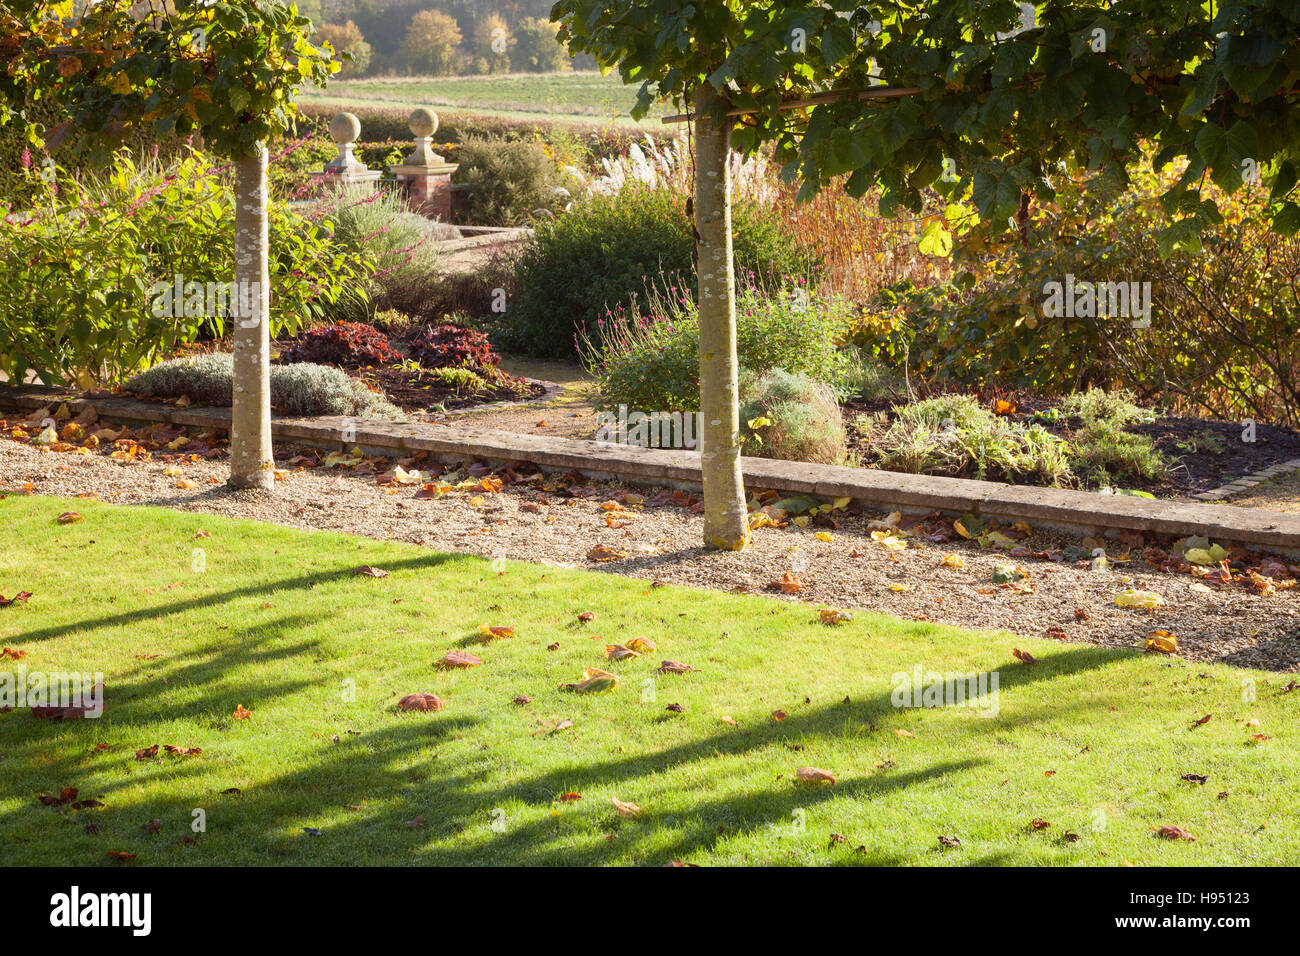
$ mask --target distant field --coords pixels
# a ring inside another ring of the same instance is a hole
[[[589,122],[594,119],[631,123],[630,110],[635,102],[636,86],[623,84],[617,75],[603,76],[593,71],[550,74],[514,74],[461,77],[399,77],[333,81],[324,93],[304,92],[303,101],[335,105],[377,105],[401,107],[427,106],[520,117],[570,118]],[[663,107],[656,107],[646,122],[650,124],[669,111]]]

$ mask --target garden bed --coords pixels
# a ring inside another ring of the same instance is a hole
[[[1124,424],[1122,430],[1150,439],[1154,449],[1166,462],[1153,479],[1129,473],[1116,482],[1124,491],[1134,491],[1162,498],[1181,498],[1215,490],[1245,476],[1253,475],[1300,459],[1300,433],[1284,426],[1255,423],[1253,442],[1243,441],[1244,423],[1175,416],[1160,416],[1151,421]],[[1029,398],[1013,402],[1014,412],[1001,416],[1011,423],[1027,426],[1038,424],[1057,437],[1069,440],[1083,432],[1086,423],[1078,416],[1055,418],[1051,413],[1053,402]],[[846,424],[864,418],[891,423],[899,418],[893,410],[899,401],[854,401],[841,404]],[[865,467],[873,467],[874,447],[871,437],[854,428],[848,428],[849,449]],[[1037,480],[1032,475],[980,474],[973,467],[956,472],[925,472],[967,478],[985,478],[1020,484],[1047,486],[1051,483]],[[1077,486],[1093,490],[1103,486],[1081,477]]]
[[[474,393],[467,394],[444,381],[428,370],[412,371],[399,366],[365,370],[360,376],[368,385],[381,391],[391,403],[408,412],[429,410],[440,407],[444,410],[462,409],[505,402],[521,402],[539,399],[546,394],[545,384],[521,377],[505,376],[498,382],[490,382]]]

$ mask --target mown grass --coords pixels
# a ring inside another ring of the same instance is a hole
[[[371,78],[331,81],[325,94],[308,91],[304,100],[357,105],[422,106],[455,108],[459,110],[518,116],[542,116],[554,119],[569,117],[630,120],[630,111],[635,102],[636,86],[624,85],[615,73],[605,77],[593,71],[543,74],[514,74],[487,76]],[[651,112],[655,117],[668,111],[657,105]]]
[[[1282,692],[1289,676],[862,615],[837,627],[819,624],[815,608],[771,598],[663,587],[606,574],[482,560],[390,543],[158,509],[12,495],[0,502],[0,592],[33,591],[30,602],[0,609],[0,644],[25,650],[27,669],[103,671],[109,694],[102,718],[57,723],[16,710],[0,717],[0,864],[117,865],[107,851],[135,852],[138,864],[662,864],[674,859],[703,864],[1282,864],[1300,860],[1294,762],[1296,695]],[[998,671],[1000,710],[990,719],[960,708],[900,709],[891,706],[892,675],[919,666],[939,672]],[[622,686],[604,695],[576,695],[558,690],[592,664],[621,674]],[[68,786],[104,801],[101,810],[43,806],[36,797]],[[608,664],[602,648],[637,636],[656,641],[657,654]],[[448,704],[441,713],[397,713],[397,698],[417,690],[438,693]],[[456,673],[434,669],[444,652],[462,647],[479,653],[484,665]],[[201,756],[137,761],[136,750],[155,744],[201,747]],[[481,647],[473,642],[478,624],[514,625],[517,636]],[[837,774],[833,786],[798,785],[795,770],[810,764]],[[1180,824],[1200,839],[1173,843],[1152,835],[1161,824]],[[665,657],[700,668],[678,677],[656,673]],[[640,817],[618,816],[611,797],[640,805]],[[351,574],[364,563],[390,571],[382,580]],[[1014,662],[1012,646],[1030,649],[1039,663]],[[206,813],[206,833],[190,830],[196,808]],[[70,509],[85,519],[62,526],[55,516]],[[1179,779],[1189,771],[1209,776],[1204,787]],[[958,836],[962,849],[943,849],[938,835]],[[252,710],[249,720],[232,719],[237,704]]]

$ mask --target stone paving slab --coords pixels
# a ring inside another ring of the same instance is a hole
[[[1228,506],[1039,487],[745,457],[741,459],[745,483],[751,488],[856,499],[876,509],[982,515],[1006,522],[1025,520],[1036,526],[1093,534],[1125,530],[1182,536],[1196,534],[1286,553],[1300,552],[1300,515]],[[496,462],[529,462],[547,471],[575,471],[591,477],[615,477],[638,483],[698,488],[701,477],[699,453],[433,424],[334,417],[300,418],[276,416],[272,424],[274,437],[330,449],[359,446],[372,452],[405,453],[423,451],[447,462],[474,459]],[[225,431],[230,427],[230,409],[205,407],[184,409],[126,398],[77,399],[58,389],[26,386],[0,388],[0,406],[29,412],[66,400],[73,411],[92,403],[103,418],[121,421],[159,421]]]

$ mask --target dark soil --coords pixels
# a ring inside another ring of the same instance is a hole
[[[1180,497],[1221,487],[1237,478],[1258,472],[1270,466],[1300,457],[1300,432],[1285,427],[1258,423],[1255,428],[1255,442],[1243,441],[1244,427],[1241,423],[1182,417],[1162,417],[1151,423],[1128,425],[1125,430],[1149,436],[1170,463],[1170,468],[1154,482],[1132,477],[1124,482],[1124,487],[1144,491],[1162,498]],[[846,425],[861,415],[883,415],[891,421],[894,402],[856,402],[842,405]],[[1029,424],[1033,412],[1050,406],[1055,402],[1019,399],[1016,413],[1008,417]],[[870,445],[850,430],[848,447],[866,464],[874,459]],[[1078,419],[1043,425],[1054,434],[1068,439],[1083,424]],[[994,480],[1008,480],[1003,476],[987,476]],[[965,474],[956,477],[975,477]]]
[[[435,378],[427,371],[414,372],[398,368],[365,369],[359,376],[367,383],[383,392],[389,401],[406,411],[424,411],[440,404],[445,411],[499,402],[518,401],[538,397],[544,393],[544,387],[527,379],[506,376],[498,383],[491,383],[472,395],[462,393]]]

